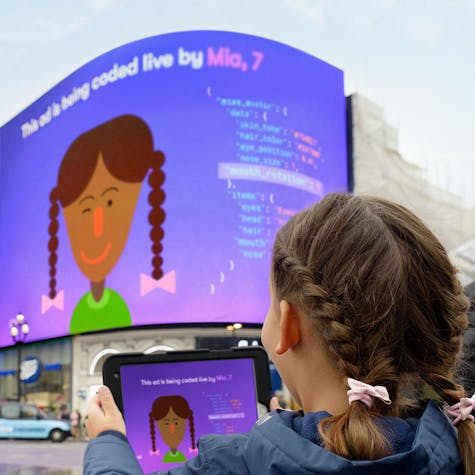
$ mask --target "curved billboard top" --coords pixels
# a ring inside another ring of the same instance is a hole
[[[21,310],[30,325],[29,341],[100,330],[141,325],[194,323],[262,323],[268,306],[267,285],[271,248],[275,232],[289,217],[329,192],[348,188],[345,104],[342,72],[321,60],[283,44],[250,35],[213,31],[197,31],[162,35],[137,41],[112,50],[81,67],[0,129],[0,257],[4,297],[0,303],[0,347],[13,344],[8,334],[8,321]]]

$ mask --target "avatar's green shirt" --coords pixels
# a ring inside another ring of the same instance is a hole
[[[105,288],[103,295],[100,301],[96,302],[93,297],[91,292],[86,293],[78,302],[72,314],[70,325],[70,333],[74,334],[101,330],[120,327],[130,326],[132,322],[129,310],[125,302],[119,294],[111,289]]]
[[[166,453],[163,459],[163,462],[166,463],[185,462],[187,460],[186,459],[183,453],[177,450],[174,455],[171,450],[170,451]]]

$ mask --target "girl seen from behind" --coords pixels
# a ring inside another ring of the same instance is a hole
[[[207,473],[359,473],[456,474],[474,475],[475,427],[473,413],[475,402],[454,379],[464,330],[467,326],[468,302],[445,251],[437,239],[415,215],[400,205],[378,198],[333,194],[293,217],[278,233],[274,245],[269,287],[271,302],[262,332],[262,342],[294,398],[303,409],[299,412],[277,410],[258,421],[249,433],[230,436],[211,435],[200,438],[198,456],[170,473],[176,474]],[[103,387],[91,403],[87,428],[92,439],[85,455],[85,473],[141,473],[126,438],[122,419],[107,388]]]

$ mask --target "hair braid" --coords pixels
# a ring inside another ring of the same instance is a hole
[[[421,378],[445,403],[452,405],[459,403],[460,399],[467,396],[463,386],[456,382],[453,371],[457,366],[462,344],[462,335],[468,324],[466,311],[469,305],[468,300],[461,291],[460,283],[456,282],[453,288],[460,290],[457,296],[450,295],[447,301],[451,303],[445,307],[453,311],[453,315],[448,314],[446,328],[437,332],[438,340],[429,354],[423,351],[413,355],[414,360]],[[475,424],[470,419],[458,422],[458,444],[466,475],[475,475],[475,467],[473,463],[473,453],[475,453]]]
[[[288,296],[297,306],[306,310],[317,328],[319,333],[328,345],[328,350],[332,355],[335,363],[344,374],[355,378],[359,377],[360,369],[357,363],[359,336],[354,333],[339,305],[330,298],[330,292],[324,289],[322,284],[318,284],[310,271],[295,258],[289,256],[283,257],[285,250],[281,249],[281,257],[279,262],[280,272],[284,273],[293,281],[291,285],[298,290],[293,298]]]
[[[449,374],[433,372],[427,373],[423,376],[424,381],[433,388],[436,392],[444,401],[450,405],[460,402],[460,399],[466,396],[464,388],[453,380],[453,375],[449,372]],[[465,470],[465,475],[475,475],[475,466],[473,460],[473,455],[475,452],[475,423],[469,418],[464,421],[460,421],[457,426],[458,432],[458,444],[461,457]]]
[[[388,414],[398,415],[400,375],[399,362],[402,337],[401,327],[405,328],[405,300],[398,298],[406,289],[404,268],[398,246],[383,220],[373,212],[364,200],[350,195],[331,194],[319,203],[292,218],[279,232],[275,242],[272,272],[278,297],[288,300],[299,307],[311,319],[316,333],[322,340],[333,363],[344,379],[353,377],[369,384],[386,386],[394,403],[389,407],[376,400],[370,409],[360,401],[353,402],[344,413],[324,419],[318,426],[326,448],[353,460],[378,458],[389,454],[392,449],[381,427],[373,422],[372,417]]]
[[[361,333],[354,330],[351,319],[342,309],[342,305],[332,300],[330,291],[324,289],[322,284],[317,283],[313,274],[295,258],[290,257],[285,249],[280,247],[277,269],[288,276],[290,286],[298,290],[295,304],[304,309],[311,318],[319,334],[326,344],[329,353],[341,373],[358,379],[363,369],[361,365],[362,343]],[[326,448],[350,459],[371,459],[388,455],[391,449],[381,429],[372,422],[371,415],[366,406],[359,401],[351,405],[342,415],[328,417],[319,422],[318,429]],[[381,375],[385,375],[384,380],[389,387],[397,388],[396,366],[390,363],[390,353],[386,351],[373,361],[374,366],[364,379],[373,382],[382,380]],[[389,410],[381,404],[380,412]],[[366,434],[365,438],[360,437],[362,432]]]
[[[161,188],[165,180],[165,174],[161,168],[165,160],[165,156],[160,150],[154,153],[153,169],[148,179],[149,184],[152,188],[149,194],[148,199],[149,203],[152,207],[148,217],[149,222],[152,226],[150,237],[152,241],[152,277],[157,280],[163,276],[163,269],[162,271],[163,259],[161,255],[163,247],[161,242],[164,236],[164,231],[161,225],[165,220],[165,212],[161,205],[162,205],[165,199],[165,194],[162,188]]]
[[[149,415],[149,419],[150,431],[152,446],[152,451],[154,452],[156,451],[155,432],[155,423],[152,412],[150,412]]]
[[[190,435],[191,439],[192,449],[194,449],[196,448],[195,441],[195,434],[194,417],[193,412],[190,408],[189,419],[189,423]]]
[[[444,401],[450,405],[456,404],[466,395],[463,387],[455,381],[454,372],[459,364],[462,345],[462,335],[468,326],[467,312],[470,304],[464,293],[460,282],[444,248],[433,234],[417,217],[406,211],[404,216],[405,224],[391,227],[405,260],[409,296],[406,314],[411,316],[407,320],[403,340],[404,344],[400,372],[411,372],[416,374]],[[475,475],[473,456],[475,452],[475,425],[471,420],[458,423],[458,442],[460,454],[466,475]],[[391,207],[401,212],[401,208],[392,203]]]
[[[52,299],[56,297],[56,266],[58,258],[57,254],[57,250],[59,246],[59,240],[57,236],[59,225],[58,217],[59,213],[59,206],[57,202],[57,196],[56,188],[51,191],[49,199],[50,199],[49,218],[50,222],[48,228],[49,239],[48,243],[49,259],[48,257],[49,271],[49,297]]]

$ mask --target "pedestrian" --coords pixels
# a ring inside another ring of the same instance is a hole
[[[71,433],[74,438],[76,438],[80,439],[81,437],[81,414],[79,410],[75,409],[71,414]]]
[[[69,422],[71,421],[71,416],[66,405],[62,405],[61,410],[60,419]]]

